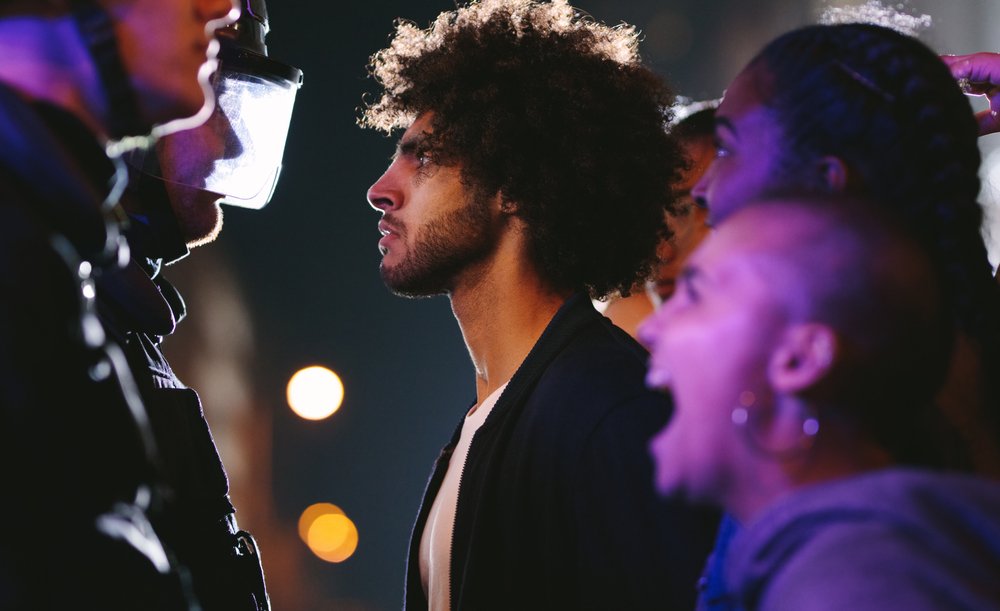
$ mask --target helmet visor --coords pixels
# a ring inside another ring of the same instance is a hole
[[[146,173],[171,182],[218,194],[222,203],[260,210],[270,200],[280,173],[282,158],[297,91],[301,83],[301,71],[264,57],[247,54],[230,62],[223,59],[214,78],[215,108],[208,120],[202,126],[164,136],[148,152],[136,151],[127,156],[129,163]],[[246,70],[261,65],[283,70]]]

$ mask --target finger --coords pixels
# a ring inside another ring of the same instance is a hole
[[[979,127],[979,135],[982,136],[989,134],[1000,132],[1000,117],[996,111],[992,110],[985,110],[976,114]]]
[[[967,55],[941,56],[942,61],[947,65],[956,79],[965,79],[973,83],[1000,86],[1000,54],[994,53],[981,52]]]

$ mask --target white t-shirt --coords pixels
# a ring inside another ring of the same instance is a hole
[[[421,579],[428,602],[429,611],[450,611],[450,569],[452,537],[456,513],[459,484],[473,436],[484,422],[506,387],[506,382],[478,405],[473,407],[465,418],[459,440],[450,459],[448,469],[433,503],[421,538],[419,558]]]

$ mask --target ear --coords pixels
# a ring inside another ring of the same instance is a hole
[[[798,394],[814,387],[827,377],[839,355],[839,345],[837,335],[829,326],[817,323],[796,324],[788,328],[780,340],[770,359],[768,369],[769,382],[776,392],[784,394]]]
[[[499,192],[496,196],[501,214],[512,216],[516,216],[519,211],[519,205],[514,201],[506,197],[504,193]]]
[[[848,184],[850,177],[850,172],[845,162],[838,157],[829,155],[821,158],[818,162],[818,169],[824,185],[830,193],[842,193],[847,191]]]

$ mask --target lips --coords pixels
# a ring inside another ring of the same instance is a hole
[[[398,227],[387,220],[383,219],[378,224],[378,230],[382,237],[378,243],[378,247],[383,256],[389,252],[391,245],[394,241],[399,239],[401,232]]]
[[[393,226],[383,219],[378,224],[378,229],[381,235],[386,236],[394,233],[398,233]]]
[[[666,389],[670,387],[672,380],[672,375],[666,368],[656,363],[655,359],[651,359],[649,367],[645,378],[646,386],[653,389]]]

